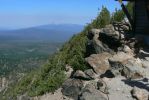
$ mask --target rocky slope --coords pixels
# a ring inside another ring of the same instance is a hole
[[[34,100],[148,100],[149,98],[149,81],[148,83],[149,75],[149,55],[148,51],[149,49],[147,44],[143,41],[143,37],[141,36],[137,36],[132,38],[128,37],[126,33],[125,32],[128,28],[127,26],[123,26],[123,32],[120,33],[120,31],[116,31],[113,25],[109,25],[105,27],[107,28],[99,29],[93,29],[88,33],[88,37],[90,40],[88,44],[94,52],[90,52],[90,56],[86,57],[85,59],[88,64],[89,64],[90,68],[84,71],[78,70],[73,70],[72,67],[67,65],[66,68],[67,80],[63,83],[62,87],[53,94],[47,94],[42,96],[31,98],[29,99]],[[20,99],[18,100],[22,100],[24,99]]]

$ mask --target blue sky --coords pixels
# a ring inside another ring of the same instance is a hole
[[[76,24],[80,24],[84,25],[84,24],[88,23],[97,16],[98,10],[98,8],[101,9],[102,5],[106,6],[112,13],[115,9],[115,7],[120,8],[120,6],[117,1],[111,0],[0,0],[0,28],[21,28],[35,26],[47,24],[60,24],[67,23]]]

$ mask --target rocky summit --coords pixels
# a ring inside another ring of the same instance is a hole
[[[46,94],[42,96],[34,97],[33,97],[29,99],[17,99],[20,100],[149,100],[149,80],[148,82],[149,76],[149,61],[148,48],[146,47],[137,47],[138,43],[146,44],[144,43],[146,42],[141,41],[140,42],[138,38],[132,37],[134,38],[124,39],[128,37],[125,33],[121,33],[118,31],[114,31],[114,26],[110,25],[109,25],[102,29],[92,29],[88,32],[89,44],[92,47],[90,48],[95,50],[95,52],[90,53],[90,55],[85,58],[84,58],[89,67],[88,69],[84,70],[74,70],[72,66],[66,64],[66,68],[65,73],[67,77],[67,78],[60,88],[53,94]],[[124,32],[127,28],[128,27],[124,27]],[[123,39],[119,38],[120,34]],[[133,42],[129,41],[134,40],[138,42],[131,41]],[[20,97],[18,98],[22,98],[24,97]],[[137,49],[140,48],[139,50]]]
[[[132,44],[134,45],[138,45],[138,43],[146,44],[144,43],[146,42],[141,41],[140,42],[138,38],[134,38],[132,39],[139,42],[131,43],[134,41],[130,42],[129,41],[133,38],[130,38],[126,40],[125,38],[127,38],[125,33],[120,33],[117,31],[115,31],[112,25],[109,25],[105,27],[107,28],[99,29],[92,29],[88,34],[90,44],[96,52],[85,58],[86,62],[90,65],[90,69],[83,71],[85,72],[81,71],[78,70],[74,72],[73,77],[70,77],[71,81],[66,81],[64,85],[63,86],[62,93],[69,98],[76,100],[136,100],[134,99],[141,100],[148,100],[149,98],[149,90],[148,83],[149,73],[148,75],[149,67],[149,62],[147,58],[149,57],[147,54],[148,52],[146,48],[147,47],[139,47],[131,46]],[[73,85],[75,80],[80,80],[75,84],[77,85]],[[135,50],[139,48],[143,48],[137,52]],[[117,38],[121,35],[124,39]],[[126,27],[124,27],[124,29],[129,29]],[[74,88],[69,88],[70,86]],[[68,83],[71,82],[73,83]],[[67,94],[65,93],[68,92]]]

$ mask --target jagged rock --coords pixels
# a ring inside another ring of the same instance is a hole
[[[123,73],[126,78],[135,79],[144,77],[143,76],[143,69],[140,63],[138,62],[136,61],[138,60],[133,59],[129,59],[131,60],[128,60],[127,64],[124,65]]]
[[[81,80],[75,79],[69,79],[65,81],[62,86],[62,91],[63,95],[67,96],[74,99],[75,100],[79,99],[78,98],[78,96],[83,86],[83,82]]]
[[[87,69],[89,70],[85,70],[84,73],[89,77],[91,78],[89,79],[95,79],[97,75],[95,73],[93,70],[94,69]]]
[[[111,69],[110,69],[113,75],[116,76],[120,75],[124,67],[123,63],[124,64],[127,63],[128,59],[132,58],[132,56],[126,53],[122,52],[118,52],[117,54],[112,56],[112,57],[109,58],[109,62],[111,66]]]
[[[138,100],[148,100],[148,93],[145,91],[139,88],[135,87],[134,87],[131,92],[133,97],[137,99]]]
[[[117,30],[116,32],[113,25],[108,25],[104,28],[102,28],[100,32],[106,34],[107,36],[111,36],[116,39],[119,39],[120,35],[119,37],[120,34]]]
[[[108,70],[110,66],[108,60],[109,56],[110,58],[111,56],[112,55],[106,52],[99,54],[94,54],[87,58],[86,59],[87,63],[91,66],[96,73],[97,74],[101,75],[102,74],[103,74]]]
[[[95,48],[95,53],[101,53],[106,51],[111,52],[113,51],[109,49],[109,47],[100,40],[99,41],[99,37],[100,35],[98,34],[102,34],[100,32],[102,31],[99,29],[92,29],[88,34],[88,38],[93,41],[90,42],[93,48],[94,50]]]
[[[109,49],[107,45],[103,44],[101,41],[97,40],[94,39],[92,43],[93,46],[95,50],[95,52],[99,54],[100,53],[104,52],[109,50]],[[108,49],[108,50],[107,50],[107,49]]]
[[[74,79],[75,78],[86,80],[91,80],[92,78],[87,75],[82,71],[81,70],[77,70],[73,75]]]
[[[130,55],[126,53],[122,52],[118,52],[118,53],[110,58],[109,59],[110,62],[118,62],[122,63],[126,61],[131,58],[132,58],[132,55]]]
[[[114,53],[114,50],[115,52],[120,45],[121,47],[121,43],[119,38],[121,37],[122,39],[123,35],[122,37],[121,35],[117,30],[116,32],[113,26],[113,25],[108,25],[104,28],[100,29],[92,29],[88,34],[88,38],[93,41],[91,42],[94,48],[96,53],[109,52],[112,54]]]
[[[107,99],[106,95],[101,92],[102,91],[97,90],[95,86],[92,84],[87,84],[83,90],[82,91],[80,97],[79,95],[79,100],[107,100]]]
[[[94,36],[98,35],[96,36],[99,37],[99,33],[102,31],[99,29],[91,29],[90,35],[91,34]]]

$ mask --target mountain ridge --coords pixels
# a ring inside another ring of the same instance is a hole
[[[69,38],[75,34],[80,32],[83,28],[85,26],[74,24],[51,24],[47,25],[43,25],[34,27],[19,29],[11,30],[0,30],[0,37],[3,38],[3,37],[11,39],[15,38],[13,39],[26,40],[44,40],[57,41],[64,42],[64,41],[69,39]]]

